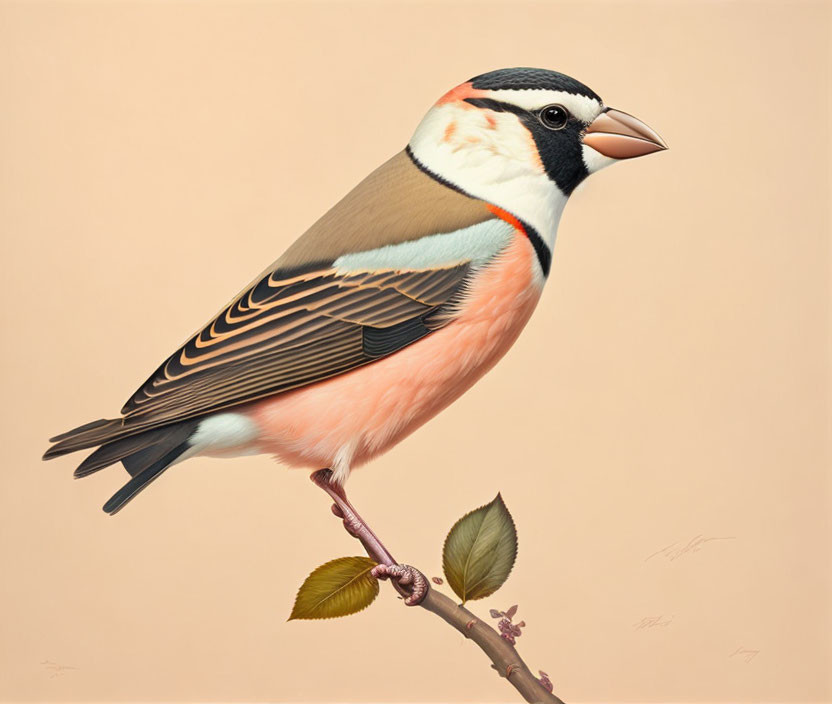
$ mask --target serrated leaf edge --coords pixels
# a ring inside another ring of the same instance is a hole
[[[516,523],[499,491],[493,500],[471,510],[466,513],[456,521],[448,532],[443,543],[442,558],[442,567],[448,584],[457,596],[462,599],[463,606],[469,600],[466,596],[460,595],[453,587],[452,581],[449,576],[446,567],[446,556],[447,545],[451,535],[456,527],[464,520],[474,513],[481,510],[495,502],[499,503],[505,511],[513,528],[514,538],[514,558],[503,583],[505,583],[513,570],[519,550],[519,545],[517,536]],[[492,592],[479,598],[487,598],[497,591],[499,587]],[[466,557],[466,568],[470,554]],[[479,534],[482,524],[476,533]]]

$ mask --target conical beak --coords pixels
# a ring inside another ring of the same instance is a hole
[[[622,111],[606,108],[588,127],[582,142],[605,156],[616,159],[632,158],[667,149],[667,145],[658,134],[640,120]]]

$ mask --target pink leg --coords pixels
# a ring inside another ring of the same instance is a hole
[[[363,544],[370,557],[379,563],[372,571],[373,576],[380,579],[391,579],[399,592],[405,597],[405,603],[410,606],[419,604],[424,598],[428,589],[428,583],[425,577],[416,569],[407,565],[398,564],[380,540],[361,517],[349,501],[342,486],[331,481],[332,472],[329,468],[315,471],[310,477],[313,482],[328,494],[333,501],[332,510],[335,515],[342,519],[346,530]]]

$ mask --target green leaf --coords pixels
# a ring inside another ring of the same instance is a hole
[[[451,587],[464,603],[469,600],[481,599],[494,593],[507,579],[516,559],[517,549],[517,534],[513,520],[499,493],[493,501],[468,513],[455,524],[447,536],[443,550],[443,569]]]
[[[379,584],[377,579],[371,575],[370,570],[378,563],[367,557],[341,557],[328,562],[315,569],[306,579],[299,589],[289,620],[300,619],[321,619],[345,616],[363,610],[375,599],[379,592]]]

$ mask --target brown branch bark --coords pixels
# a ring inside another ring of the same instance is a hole
[[[453,600],[431,587],[424,599],[419,605],[437,615],[467,638],[471,639],[492,661],[492,667],[514,687],[527,702],[546,702],[556,704],[563,704],[562,700],[545,688],[529,669],[515,648],[488,624],[478,619],[473,613],[463,606],[456,604]]]
[[[519,692],[526,702],[535,703],[564,704],[562,700],[545,688],[524,662],[514,646],[505,639],[492,627],[478,618],[469,610],[433,588],[428,585],[417,606],[435,614],[477,645],[491,661],[493,669]],[[392,566],[396,564],[392,556],[347,500],[342,489],[329,483],[330,470],[321,470],[312,475],[313,482],[329,494],[334,501],[333,513],[342,519],[347,532],[361,542],[369,557],[383,565]],[[396,580],[391,580],[394,587],[406,600],[411,594],[410,589],[401,585]]]

